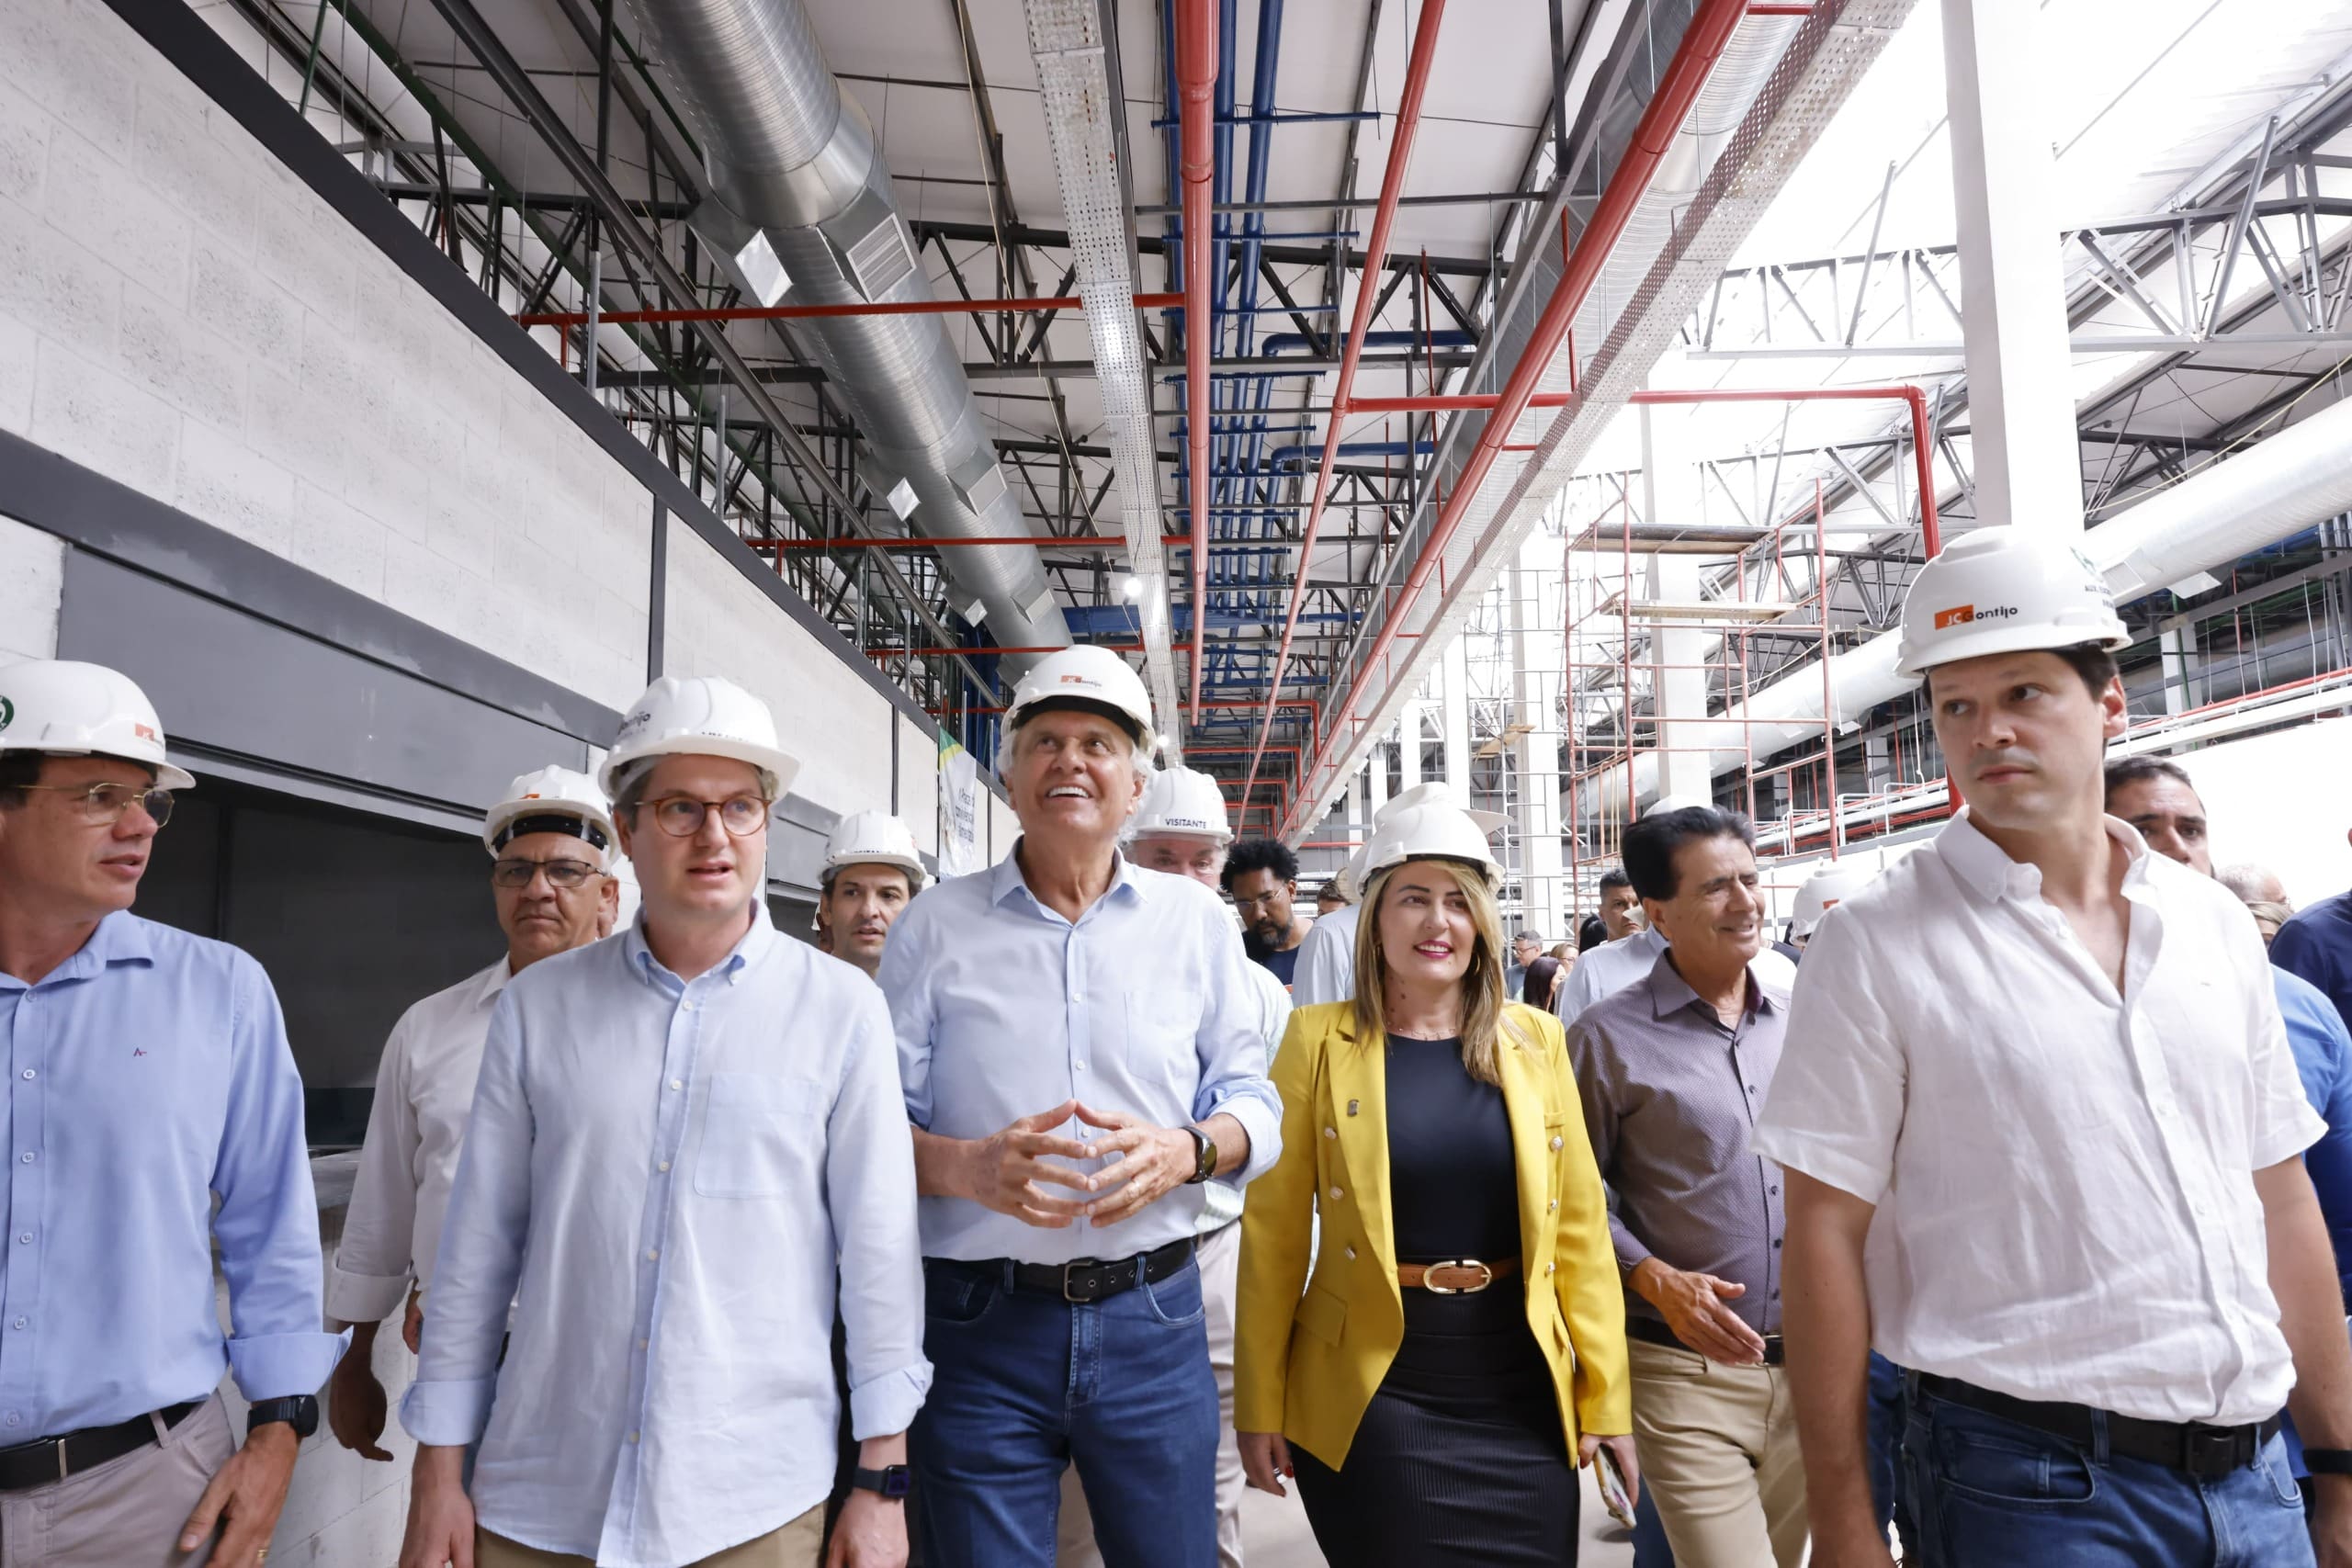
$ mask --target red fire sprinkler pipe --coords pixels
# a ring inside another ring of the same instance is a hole
[[[1431,531],[1431,535],[1363,661],[1367,671],[1385,654],[1503,448],[1623,232],[1695,101],[1747,12],[1747,0],[1702,0],[1565,268],[1562,277],[1504,387]],[[1303,779],[1297,799],[1306,800],[1344,727],[1334,721],[1318,748],[1317,764]]]
[[[1197,720],[1203,681],[1209,492],[1211,385],[1209,367],[1214,330],[1211,303],[1212,186],[1215,164],[1212,97],[1217,73],[1218,0],[1182,0],[1176,24],[1177,74],[1181,97],[1181,163],[1186,365],[1186,423],[1188,443],[1192,621],[1190,711]]]
[[[1325,506],[1363,347],[1379,294],[1373,285],[1384,268],[1444,8],[1443,0],[1424,0],[1402,89],[1379,198],[1334,391],[1296,571],[1273,667],[1268,703],[1245,780],[1244,797],[1254,782],[1274,718],[1273,698],[1278,696],[1308,581],[1308,568]]]

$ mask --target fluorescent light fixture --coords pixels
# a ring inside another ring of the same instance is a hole
[[[763,231],[754,230],[752,239],[733,257],[741,277],[764,307],[773,307],[791,287],[790,279]]]
[[[909,480],[902,478],[892,486],[887,495],[888,503],[899,521],[905,522],[917,507],[919,500]]]
[[[1123,580],[1121,590],[1124,600],[1129,603],[1136,603],[1141,600],[1143,592],[1143,584],[1139,576],[1128,575]]]

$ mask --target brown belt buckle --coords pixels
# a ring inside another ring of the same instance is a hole
[[[1423,1288],[1435,1294],[1443,1295],[1478,1293],[1488,1288],[1494,1282],[1495,1275],[1491,1266],[1478,1259],[1454,1259],[1426,1265],[1423,1276]],[[1456,1287],[1439,1284],[1434,1276],[1439,1269],[1477,1269],[1482,1277],[1476,1284]]]

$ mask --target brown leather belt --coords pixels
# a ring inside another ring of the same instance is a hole
[[[1521,1266],[1517,1258],[1487,1262],[1473,1259],[1457,1259],[1427,1264],[1399,1264],[1396,1272],[1399,1285],[1407,1289],[1425,1289],[1436,1294],[1466,1294],[1481,1292],[1498,1280],[1516,1273]]]

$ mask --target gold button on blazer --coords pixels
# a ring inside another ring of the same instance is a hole
[[[1336,1470],[1342,1465],[1362,1416],[1402,1344],[1405,1322],[1390,1221],[1385,1042],[1359,1043],[1351,1001],[1295,1010],[1272,1067],[1283,1105],[1283,1156],[1247,1189],[1236,1326],[1235,1425],[1239,1431],[1280,1432]],[[1558,1019],[1536,1009],[1509,1004],[1498,1055],[1518,1175],[1522,1269],[1490,1288],[1522,1292],[1528,1324],[1550,1367],[1570,1449],[1582,1432],[1620,1435],[1632,1430],[1622,1292],[1599,1179]],[[1320,1193],[1348,1194],[1321,1203],[1321,1244],[1308,1278],[1311,1224]]]

